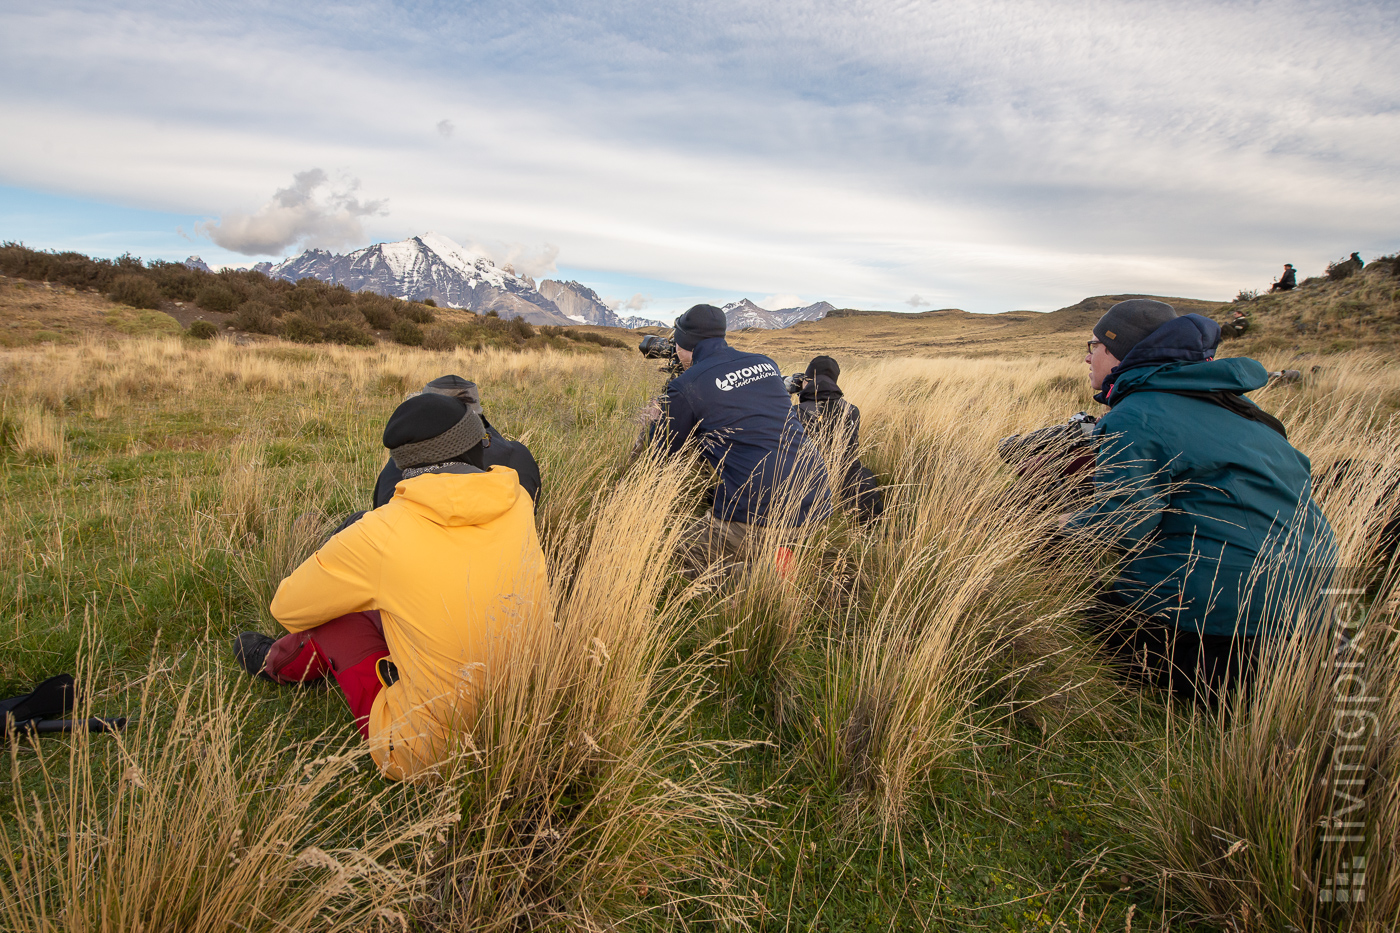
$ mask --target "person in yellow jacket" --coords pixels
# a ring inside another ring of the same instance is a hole
[[[384,444],[405,473],[390,501],[339,531],[280,584],[269,610],[289,634],[279,639],[245,631],[235,642],[235,655],[246,671],[280,684],[303,683],[334,675],[379,768],[388,779],[409,780],[432,777],[454,752],[457,736],[471,725],[487,669],[507,661],[513,630],[549,623],[550,612],[545,563],[534,524],[533,502],[513,470],[501,465],[483,469],[483,442],[490,443],[480,417],[448,396],[427,394],[408,399],[394,411],[384,431]]]

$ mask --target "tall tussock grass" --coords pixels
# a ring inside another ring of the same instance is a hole
[[[9,745],[12,822],[0,837],[0,861],[7,877],[0,887],[0,915],[12,931],[155,931],[407,929],[406,918],[422,892],[421,875],[400,855],[446,827],[448,809],[413,801],[364,777],[369,758],[358,745],[326,737],[307,742],[289,741],[286,724],[259,722],[247,683],[235,683],[204,655],[189,661],[184,684],[174,683],[168,666],[152,664],[131,701],[132,722],[124,733],[96,735],[76,731],[66,746],[12,736]]]
[[[422,919],[434,928],[488,930],[550,927],[600,929],[623,924],[671,928],[699,920],[739,921],[748,911],[733,872],[719,859],[714,836],[743,830],[753,802],[722,787],[718,769],[741,744],[691,739],[687,734],[691,713],[708,691],[703,655],[691,664],[674,664],[683,604],[668,582],[679,531],[675,518],[692,482],[688,465],[649,457],[636,464],[614,487],[596,492],[589,518],[548,541],[554,595],[551,615],[516,632],[510,659],[489,671],[479,720],[469,731],[451,783],[461,798],[462,818],[431,877],[441,900]]]
[[[799,528],[791,500],[748,546],[748,560],[681,575],[688,527],[705,513],[696,458],[626,460],[636,428],[629,416],[660,383],[648,362],[615,354],[448,352],[137,340],[0,355],[7,499],[0,511],[4,637],[25,646],[24,677],[46,665],[83,607],[104,620],[83,657],[112,659],[102,713],[132,707],[128,733],[13,742],[0,836],[0,917],[13,930],[261,929],[584,930],[810,926],[811,913],[777,922],[767,867],[787,858],[797,902],[810,884],[862,908],[850,871],[812,853],[830,837],[899,846],[904,894],[922,919],[975,864],[982,808],[1004,826],[1099,784],[1084,777],[1107,748],[1131,761],[1093,811],[1117,815],[1044,853],[1092,898],[1101,864],[1121,862],[1122,882],[1183,921],[1239,930],[1388,929],[1400,915],[1392,842],[1400,836],[1395,568],[1386,566],[1385,526],[1396,517],[1398,370],[1380,357],[1357,355],[1253,396],[1281,418],[1319,473],[1338,468],[1318,494],[1337,536],[1368,610],[1339,642],[1334,618],[1270,649],[1249,700],[1213,714],[1118,684],[1083,628],[1084,610],[1116,565],[1100,542],[1060,537],[1058,519],[1086,501],[1073,487],[1029,492],[996,457],[996,440],[1092,407],[1081,363],[1052,359],[847,361],[841,385],[863,412],[861,460],[880,474],[888,511],[868,526],[847,509]],[[384,456],[377,433],[403,395],[450,371],[478,381],[492,423],[531,444],[545,479],[535,515],[550,569],[551,600],[509,637],[510,654],[485,670],[479,711],[436,785],[386,786],[364,754],[334,691],[284,692],[232,672],[225,635],[265,608],[279,582],[349,511],[365,507]],[[987,914],[947,914],[949,928],[1035,925],[989,887]],[[64,426],[58,458],[15,448],[20,416]],[[149,633],[178,631],[184,654],[146,669]],[[1023,769],[1033,785],[1011,808],[980,793]],[[841,438],[820,439],[834,494],[845,471]],[[937,828],[923,820],[950,786],[955,796]],[[111,591],[131,604],[116,623]]]

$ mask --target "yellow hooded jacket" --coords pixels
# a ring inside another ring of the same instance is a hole
[[[551,616],[545,563],[534,524],[534,505],[512,469],[495,465],[487,473],[426,473],[397,483],[392,499],[334,536],[281,583],[270,607],[272,615],[290,632],[301,632],[351,612],[379,610],[390,655],[399,673],[398,682],[380,691],[372,706],[368,728],[371,755],[385,777],[400,781],[429,776],[453,752],[453,733],[470,726],[486,666],[503,654],[519,626],[547,624]]]

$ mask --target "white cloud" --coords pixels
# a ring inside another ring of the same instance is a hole
[[[769,295],[756,302],[760,307],[770,310],[783,310],[792,308],[803,307],[808,304],[815,303],[805,301],[799,295],[788,293]]]
[[[0,46],[0,120],[27,129],[0,148],[0,182],[186,213],[223,214],[219,229],[246,248],[264,247],[300,230],[275,202],[240,215],[304,165],[343,166],[395,205],[393,219],[361,213],[365,241],[437,230],[457,239],[550,247],[493,246],[486,254],[533,276],[552,270],[559,249],[573,267],[612,270],[728,294],[807,294],[843,305],[904,307],[915,288],[929,305],[986,310],[1067,305],[1087,294],[1132,291],[1223,297],[1264,284],[1287,258],[1307,273],[1352,250],[1394,251],[1400,204],[1400,13],[1393,4],[1358,2],[1339,9],[1290,0],[1269,4],[1032,1],[955,6],[807,0],[765,5],[709,0],[674,6],[579,3],[564,17],[545,5],[504,16],[473,6],[435,16],[430,30],[406,15],[343,16],[314,2],[238,18],[226,8],[139,2],[121,9],[40,5],[9,13]],[[462,127],[472,146],[442,146],[443,125]]]
[[[449,119],[443,119],[436,124],[436,129],[439,135],[444,139],[450,139],[455,131],[455,126]]]
[[[323,170],[314,168],[295,174],[292,186],[277,190],[269,201],[252,214],[229,212],[216,221],[204,221],[195,225],[195,232],[209,237],[216,244],[232,251],[251,256],[278,255],[297,245],[331,248],[349,244],[361,245],[365,235],[361,218],[384,214],[384,201],[362,201],[354,194],[360,183],[355,178],[344,181],[339,188],[333,186]]]

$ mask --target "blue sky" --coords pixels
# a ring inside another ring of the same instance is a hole
[[[1051,310],[1092,294],[1135,292],[1216,298],[1267,285],[1287,260],[1308,275],[1355,249],[1366,257],[1400,250],[1400,8],[1394,3],[981,2],[528,2],[515,3],[5,3],[1,48],[0,238],[89,252],[243,264],[318,246],[342,250],[434,230],[537,276],[576,278],[643,315],[665,316],[697,300],[749,297],[771,307],[815,301],[879,309]]]

